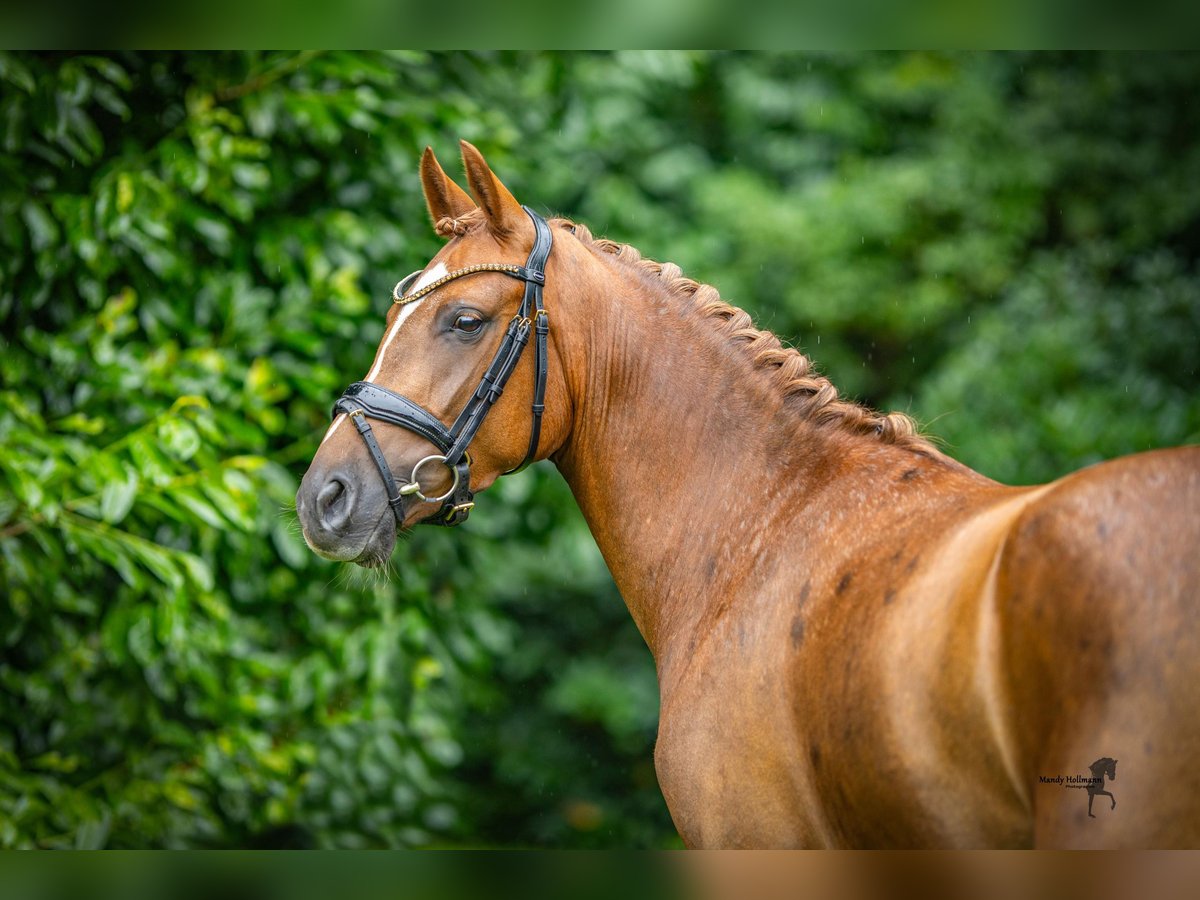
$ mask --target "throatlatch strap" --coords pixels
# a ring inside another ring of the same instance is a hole
[[[535,390],[532,407],[533,421],[531,439],[526,460],[522,467],[530,462],[536,455],[539,443],[548,373],[548,336],[550,328],[548,316],[543,308],[539,308],[535,322],[536,340],[535,351],[537,363]]]
[[[519,314],[533,320],[535,331],[535,369],[530,442],[524,459],[519,465],[504,474],[514,474],[526,468],[536,457],[540,437],[548,368],[548,345],[549,321],[543,305],[544,280],[527,282]],[[528,207],[523,207],[533,222],[535,229],[535,242],[526,266],[544,271],[553,243],[553,237],[548,224]]]

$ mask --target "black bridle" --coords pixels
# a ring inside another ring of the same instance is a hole
[[[535,241],[525,266],[496,263],[478,264],[455,270],[410,295],[405,293],[421,272],[412,274],[395,286],[394,297],[396,304],[412,303],[454,279],[479,272],[498,272],[525,282],[524,297],[480,383],[450,428],[413,400],[369,382],[354,382],[333,405],[333,417],[343,412],[351,417],[382,477],[398,526],[404,521],[403,498],[411,494],[426,502],[441,502],[440,510],[426,522],[453,527],[465,521],[474,505],[470,484],[470,456],[466,450],[513,372],[533,332],[535,336],[535,374],[530,442],[524,461],[504,475],[521,471],[534,460],[539,444],[547,375],[547,342],[550,324],[543,303],[544,272],[553,241],[548,223],[527,207],[523,207],[535,226]],[[426,439],[440,451],[418,461],[411,472],[409,482],[399,487],[372,431],[369,418],[404,427]],[[449,490],[437,497],[427,497],[421,490],[417,476],[422,466],[435,461],[444,464],[454,476]]]

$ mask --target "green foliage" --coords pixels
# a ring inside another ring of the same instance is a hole
[[[963,461],[1004,480],[1040,481],[1109,455],[1200,439],[1200,141],[1197,56],[896,54],[865,57],[636,52],[619,54],[0,54],[0,846],[455,845],[661,845],[674,839],[650,766],[657,708],[653,666],[560,479],[546,466],[496,485],[458,534],[422,528],[397,549],[392,577],[382,581],[320,561],[302,545],[289,506],[338,390],[369,367],[392,283],[436,252],[414,169],[421,147],[433,143],[448,164],[458,137],[476,142],[520,198],[682,266],[816,358],[845,393],[917,412]]]

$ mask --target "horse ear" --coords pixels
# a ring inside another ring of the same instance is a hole
[[[477,148],[465,140],[461,142],[463,160],[467,176],[468,185],[478,204],[485,212],[490,229],[500,237],[517,231],[529,221],[519,203],[494,174]]]
[[[426,147],[422,155],[420,166],[420,174],[424,193],[428,209],[435,225],[443,218],[456,219],[475,208],[475,204],[467,193],[446,175],[430,147]]]

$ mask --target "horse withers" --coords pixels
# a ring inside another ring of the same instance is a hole
[[[399,528],[462,522],[479,492],[528,458],[552,458],[571,487],[627,605],[656,660],[662,701],[655,767],[674,822],[689,846],[1020,847],[1195,846],[1200,839],[1200,490],[1200,448],[1163,450],[1110,461],[1042,486],[1009,488],[939,453],[902,414],[880,414],[843,399],[809,362],[720,298],[715,289],[563,219],[545,221],[513,199],[475,148],[462,144],[470,196],[449,179],[428,149],[420,177],[436,231],[450,240],[425,268],[398,286],[371,369],[343,398],[296,497],[309,546],[326,557],[378,566],[390,556]],[[1122,807],[1094,817],[1059,778],[1098,758],[1121,759]]]

